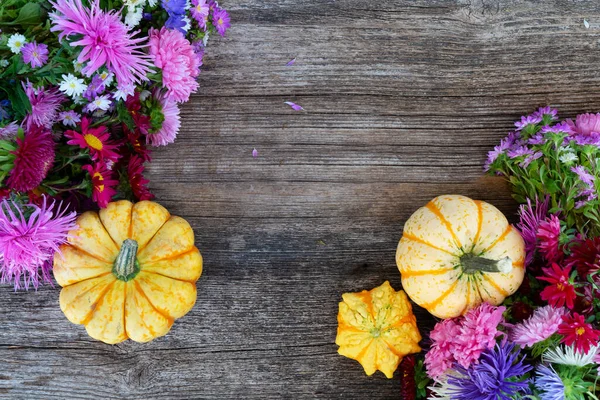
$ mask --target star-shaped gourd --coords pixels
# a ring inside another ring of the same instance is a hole
[[[346,293],[342,295],[343,301],[339,303],[338,324],[336,343],[339,347],[339,354],[358,361],[363,367],[367,375],[371,375],[378,370],[385,374],[387,378],[392,378],[395,371],[405,355],[420,352],[419,342],[421,338],[417,325],[416,319],[412,312],[412,308],[407,296],[403,291],[396,292],[387,281],[380,286],[369,291],[364,291],[356,293]]]

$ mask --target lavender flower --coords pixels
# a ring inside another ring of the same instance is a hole
[[[498,344],[493,348],[488,350],[482,354],[478,364],[473,364],[468,370],[459,365],[455,366],[456,375],[450,374],[447,381],[448,387],[447,392],[454,398],[465,400],[509,400],[520,394],[528,393],[528,380],[523,375],[533,368],[529,365],[523,364],[524,358],[518,359],[519,353],[514,344],[507,342],[503,344]]]
[[[537,111],[532,114],[535,116],[537,116],[543,119],[545,115],[546,116],[549,116],[551,121],[557,120],[558,118],[558,113],[557,109],[554,109],[549,106],[544,106],[546,107],[540,107]]]
[[[67,213],[65,209],[53,203],[48,206],[45,195],[41,207],[33,204],[20,205],[13,201],[3,200],[0,204],[0,282],[14,282],[15,290],[21,288],[21,280],[25,289],[31,285],[37,289],[40,283],[40,277],[43,282],[51,282],[49,272],[51,268],[54,253],[58,251],[60,245],[66,242],[69,231],[75,228],[76,212]]]
[[[553,368],[540,364],[536,370],[535,386],[540,392],[540,400],[565,400],[564,389],[565,389],[563,381]]]
[[[540,123],[542,120],[542,116],[538,115],[536,113],[526,116],[522,116],[520,121],[515,122],[515,126],[517,131],[520,131],[529,125],[534,125]]]
[[[165,25],[168,29],[175,30],[179,31],[185,35],[185,30],[183,29],[186,24],[184,17],[186,13],[186,0],[162,0],[161,4],[163,8],[168,14],[169,17],[165,23]]]
[[[600,132],[592,132],[588,135],[576,134],[565,138],[565,142],[569,143],[572,139],[577,145],[583,146],[588,145],[600,146]]]
[[[523,145],[518,147],[511,149],[507,152],[507,155],[511,158],[516,158],[522,156],[529,156],[534,154],[534,152],[526,146]]]
[[[534,135],[535,136],[530,137],[527,141],[528,144],[535,145],[540,145],[544,144],[546,140],[545,137],[544,133],[540,132],[539,132]]]
[[[104,79],[99,75],[95,75],[92,80],[83,94],[83,97],[90,101],[92,101],[98,96],[102,94],[105,90],[105,86]]]
[[[527,203],[520,206],[519,211],[520,221],[516,226],[519,230],[525,242],[526,258],[526,265],[529,265],[533,260],[535,253],[537,241],[537,233],[540,222],[545,220],[548,213],[550,196],[546,196],[543,201],[540,202],[536,197],[535,202],[535,206],[533,206],[531,201],[528,197]]]
[[[593,189],[595,177],[588,172],[587,171],[583,166],[579,165],[577,166],[573,167],[572,166],[571,171],[575,173],[583,183]]]
[[[528,155],[519,165],[523,168],[527,168],[530,164],[533,161],[541,157],[542,157],[543,153],[539,151],[537,151],[532,154]]]
[[[42,66],[47,63],[49,51],[47,45],[41,43],[39,44],[34,41],[32,43],[28,43],[23,46],[21,51],[23,60],[26,64],[28,64],[33,68],[37,68]]]
[[[18,133],[19,125],[14,121],[2,127],[0,127],[0,140],[8,139],[12,139]]]
[[[546,126],[541,129],[541,132],[544,133],[550,132],[557,133],[565,133],[570,134],[575,133],[572,128],[569,124],[565,122],[561,122],[556,124],[552,126]]]

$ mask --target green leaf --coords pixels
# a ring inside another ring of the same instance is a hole
[[[9,22],[0,22],[0,25],[8,26],[12,25],[25,26],[32,26],[40,24],[45,16],[45,12],[39,4],[30,2],[26,4],[21,8],[17,17],[13,21]]]

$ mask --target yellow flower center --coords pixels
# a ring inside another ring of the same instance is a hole
[[[219,18],[217,22],[218,22],[219,25],[222,25],[223,23],[223,19],[221,18]]]
[[[37,58],[38,57],[38,53],[35,51],[32,52],[33,57]]]
[[[584,334],[586,331],[584,327],[580,327],[576,329],[576,334],[580,336]]]
[[[559,291],[563,291],[564,290],[564,286],[563,284],[559,282],[558,284],[557,282],[557,288]]]
[[[96,150],[100,151],[103,149],[103,145],[101,141],[95,136],[90,134],[85,134],[83,136],[88,146]]]
[[[16,47],[21,47],[22,45],[23,44],[19,41],[16,41],[15,44]]]
[[[98,172],[97,172],[93,174],[93,179],[97,178],[99,182],[103,182],[103,176]],[[95,185],[95,186],[98,191],[99,192],[103,192],[104,188],[104,185],[102,184],[97,184],[99,185]]]

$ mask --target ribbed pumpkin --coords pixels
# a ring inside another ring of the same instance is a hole
[[[369,291],[364,291],[356,293],[346,293],[342,295],[343,301],[339,303],[338,326],[336,342],[339,354],[357,360],[362,365],[366,374],[371,375],[378,370],[384,373],[388,378],[392,378],[394,372],[405,355],[421,351],[418,344],[421,338],[410,302],[403,291],[396,292],[387,281],[380,286]]]
[[[166,209],[157,203],[145,201],[134,204],[128,201],[116,201],[98,212],[86,212],[77,218],[78,228],[70,233],[68,243],[62,246],[54,258],[54,277],[63,288],[60,294],[60,307],[70,322],[77,324],[83,324],[91,337],[109,344],[119,343],[129,338],[138,342],[147,342],[165,334],[169,331],[175,319],[182,317],[192,308],[196,300],[196,283],[202,273],[202,258],[194,243],[194,234],[189,224],[182,218],[170,215]]]
[[[401,274],[403,288],[411,299],[437,317],[444,318],[456,317],[483,302],[497,305],[518,289],[523,280],[525,253],[524,243],[520,234],[497,208],[485,202],[458,195],[443,195],[434,199],[414,213],[405,224],[403,235],[397,248],[396,261]]]

